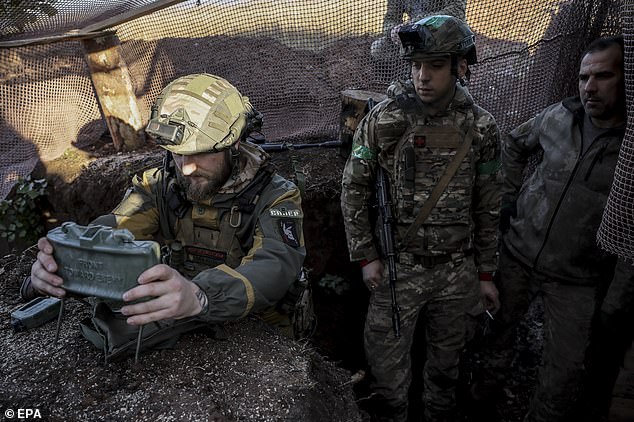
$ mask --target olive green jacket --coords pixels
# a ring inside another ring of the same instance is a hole
[[[210,200],[193,204],[186,201],[184,216],[178,217],[170,207],[173,197],[167,188],[173,176],[163,168],[152,169],[133,179],[133,185],[112,214],[116,220],[116,227],[129,229],[137,239],[152,239],[161,240],[169,245],[178,240],[182,244],[185,262],[177,265],[180,272],[187,276],[205,292],[209,300],[209,311],[200,318],[212,322],[219,322],[241,318],[250,313],[262,311],[275,305],[285,294],[299,273],[306,254],[302,226],[303,216],[300,193],[295,185],[269,170],[268,156],[258,147],[243,142],[240,146],[240,169]]]
[[[502,158],[503,168],[503,204],[516,204],[517,214],[510,220],[510,228],[503,238],[505,244],[514,256],[524,264],[542,273],[574,284],[593,285],[602,280],[610,279],[615,262],[615,258],[599,248],[596,237],[612,182],[621,144],[624,134],[624,128],[612,129],[598,138],[582,153],[582,124],[585,112],[579,97],[573,97],[548,107],[533,118],[513,130],[503,142]],[[530,158],[543,151],[543,157],[531,175],[525,181],[525,174]]]

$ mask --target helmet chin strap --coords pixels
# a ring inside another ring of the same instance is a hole
[[[459,77],[458,79],[461,85],[463,86],[467,85],[470,79],[470,73],[471,75],[469,68],[467,68],[466,72],[464,76],[465,77]]]
[[[470,77],[470,71],[467,66],[467,68],[466,72],[464,76],[460,76],[458,73],[458,56],[452,53],[451,58],[451,74],[453,74],[457,79],[461,86],[465,86],[468,82]]]
[[[240,153],[236,143],[229,147],[229,156],[231,168],[231,178],[235,180],[238,176],[240,169]]]

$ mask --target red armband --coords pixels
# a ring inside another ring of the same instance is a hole
[[[479,277],[479,280],[482,281],[493,281],[494,277],[494,273],[492,272],[480,272],[478,273]]]
[[[368,259],[364,259],[360,261],[359,260],[359,264],[361,268],[362,268],[367,265],[370,261],[366,260]]]

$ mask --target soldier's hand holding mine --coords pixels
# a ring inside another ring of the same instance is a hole
[[[160,264],[152,267],[140,274],[138,280],[140,285],[127,291],[123,296],[124,301],[128,302],[151,296],[153,299],[135,304],[124,306],[120,311],[128,317],[127,322],[132,325],[142,325],[151,322],[166,319],[178,319],[198,315],[203,309],[205,304],[201,299],[206,297],[197,285],[187,279],[174,269],[164,264]]]
[[[39,239],[38,244],[39,251],[37,255],[37,259],[32,266],[31,271],[30,283],[32,288],[43,294],[57,297],[61,297],[65,296],[66,292],[61,286],[63,282],[62,278],[55,274],[58,268],[57,264],[53,256],[53,245],[44,237]]]

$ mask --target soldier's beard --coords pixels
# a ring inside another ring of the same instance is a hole
[[[183,175],[180,169],[176,166],[176,174],[178,183],[186,193],[188,198],[192,201],[197,202],[208,200],[227,182],[231,174],[231,165],[230,160],[224,160],[223,165],[212,172],[198,170],[191,175],[187,176]]]

